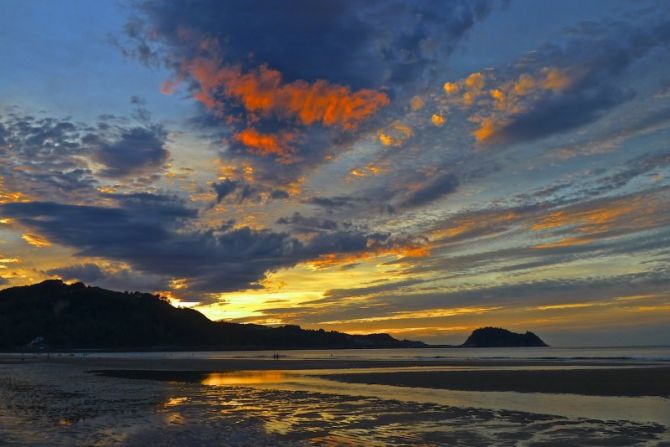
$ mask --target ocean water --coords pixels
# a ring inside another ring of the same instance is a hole
[[[359,349],[252,351],[192,351],[170,352],[80,352],[73,355],[98,358],[185,359],[271,359],[278,353],[281,359],[292,360],[322,360],[326,359],[347,360],[410,360],[435,361],[456,360],[460,361],[475,360],[493,361],[514,360],[525,360],[558,362],[562,361],[625,362],[670,362],[670,346],[655,346],[651,347],[557,347],[535,348],[432,348],[410,349]]]

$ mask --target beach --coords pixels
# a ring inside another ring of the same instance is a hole
[[[670,367],[646,362],[526,360],[485,361],[467,360],[417,360],[285,359],[127,358],[102,358],[65,355],[26,359],[4,358],[0,365],[0,445],[60,446],[73,445],[113,446],[173,445],[188,446],[213,445],[432,445],[498,445],[521,446],[569,445],[670,445],[670,401],[667,397]]]

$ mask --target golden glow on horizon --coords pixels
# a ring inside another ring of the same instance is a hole
[[[409,311],[395,312],[391,315],[387,316],[373,317],[344,320],[325,321],[317,323],[327,325],[350,323],[363,323],[396,320],[418,319],[439,318],[443,318],[469,314],[481,314],[502,309],[501,305],[496,307],[467,307],[459,308],[433,309],[421,311]]]

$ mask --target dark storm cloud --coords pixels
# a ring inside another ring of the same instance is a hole
[[[112,141],[99,141],[99,147],[94,153],[93,158],[107,168],[101,174],[110,177],[126,177],[132,175],[137,175],[155,171],[163,166],[168,159],[169,153],[165,146],[167,133],[160,125],[150,127],[137,127],[123,130],[118,137]]]
[[[2,214],[16,219],[19,223],[44,235],[50,240],[77,249],[80,256],[99,257],[130,263],[137,270],[150,274],[190,278],[193,290],[210,291],[232,290],[246,287],[261,278],[267,270],[296,262],[296,256],[299,246],[285,234],[251,230],[247,228],[218,232],[213,230],[201,232],[178,231],[174,219],[166,218],[175,214],[173,207],[163,208],[156,204],[150,212],[144,213],[133,207],[107,207],[79,206],[42,202],[2,205]],[[184,210],[176,213],[184,215],[189,213]]]
[[[6,143],[5,136],[7,132],[5,127],[1,122],[0,124],[0,146],[4,146]]]
[[[344,208],[351,208],[359,206],[363,203],[369,202],[369,199],[359,197],[347,196],[315,196],[307,200],[307,203],[323,208],[329,212]]]
[[[290,217],[283,217],[277,220],[277,223],[283,225],[290,225],[295,231],[302,232],[315,232],[327,230],[327,231],[338,230],[338,223],[329,219],[321,219],[317,217],[309,216],[303,216],[300,212],[296,212]]]
[[[429,0],[413,1],[386,1],[358,2],[354,1],[318,2],[307,0],[295,0],[279,3],[269,0],[243,0],[225,1],[207,0],[175,2],[148,0],[137,3],[138,15],[126,25],[125,33],[130,40],[137,43],[135,54],[145,61],[154,60],[161,44],[169,45],[179,58],[192,56],[194,49],[204,38],[215,38],[219,43],[228,62],[254,65],[265,64],[280,71],[290,80],[303,79],[309,81],[323,79],[357,88],[375,86],[390,82],[405,82],[420,74],[435,61],[442,61],[471,27],[489,13],[494,2],[486,0],[445,2]]]
[[[154,275],[145,275],[125,269],[117,270],[111,270],[102,268],[96,264],[90,263],[78,264],[52,269],[45,272],[47,274],[53,276],[57,276],[66,281],[78,280],[87,284],[116,290],[143,291],[151,292],[168,289],[168,284],[169,278],[161,277]]]
[[[529,66],[556,66],[568,71],[574,82],[558,96],[551,94],[535,104],[532,108],[512,117],[510,122],[494,132],[487,140],[493,143],[509,143],[539,139],[585,125],[595,121],[608,111],[636,95],[632,88],[620,86],[624,72],[635,62],[655,52],[655,57],[664,58],[668,56],[668,45],[670,41],[670,21],[661,14],[654,22],[636,26],[620,22],[585,23],[571,30],[571,38],[563,45],[549,44],[542,47],[525,63]]]
[[[99,266],[95,264],[87,263],[89,264],[80,264],[48,270],[46,273],[50,275],[56,275],[66,280],[71,280],[76,279],[88,283],[92,283],[100,279],[105,277],[105,274]]]
[[[78,256],[103,258],[128,263],[137,271],[145,275],[186,278],[189,282],[189,290],[196,292],[219,292],[255,287],[255,283],[264,277],[265,273],[281,267],[290,267],[301,261],[315,258],[326,253],[345,253],[365,250],[369,243],[390,243],[389,235],[365,234],[355,231],[339,231],[321,234],[306,242],[301,242],[287,234],[247,228],[233,228],[224,223],[220,228],[203,231],[188,230],[186,224],[197,215],[193,210],[185,207],[175,198],[145,194],[111,196],[120,204],[115,207],[80,206],[46,202],[14,203],[0,205],[0,215],[14,219],[19,224],[44,236],[52,242],[75,248]],[[83,273],[96,274],[90,267]]]
[[[289,198],[289,194],[285,191],[281,190],[273,190],[270,195],[272,199],[285,199]]]
[[[403,102],[417,84],[423,85],[438,76],[451,53],[477,21],[487,16],[496,2],[492,0],[421,1],[321,2],[298,0],[277,3],[270,0],[238,0],[221,2],[214,0],[172,2],[149,0],[136,2],[135,15],[126,26],[124,49],[127,55],[154,64],[158,58],[174,72],[174,78],[164,85],[164,91],[170,93],[178,83],[185,83],[195,99],[204,104],[194,122],[212,132],[214,140],[229,142],[221,157],[236,158],[257,168],[256,177],[277,187],[304,175],[312,169],[351,147],[360,134],[376,127],[391,114],[389,100]],[[253,101],[254,107],[264,103],[267,109],[250,111],[246,101],[255,89],[240,89],[234,94],[227,90],[231,84],[240,85],[241,81],[274,91],[269,101]],[[348,104],[331,122],[313,111],[315,102],[307,101],[316,94],[326,98],[340,97],[334,104]],[[306,104],[299,112],[286,110],[285,103],[298,104],[304,99]],[[303,99],[287,101],[279,92],[282,88]]]
[[[416,189],[405,196],[401,203],[401,207],[415,207],[424,205],[445,196],[455,192],[459,185],[458,178],[452,174],[438,175],[421,185]]]
[[[234,180],[227,179],[220,182],[211,184],[217,195],[216,199],[217,203],[219,203],[236,190],[239,185],[239,182]]]
[[[232,198],[233,202],[240,204],[247,202],[257,202],[261,200],[260,190],[256,187],[250,185],[241,180],[235,180],[227,179],[220,182],[211,184],[217,196],[215,202],[220,203],[228,198]]]
[[[582,126],[595,121],[606,111],[632,97],[632,92],[624,92],[616,88],[599,87],[595,91],[589,89],[576,91],[566,95],[544,101],[529,111],[515,116],[511,123],[506,125],[489,138],[490,142],[504,143],[534,140]]]

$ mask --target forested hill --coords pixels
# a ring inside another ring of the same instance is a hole
[[[356,348],[377,348],[422,347],[423,343],[396,339],[387,334],[356,335],[320,330],[306,330],[292,325],[277,327],[211,321],[194,309],[178,308],[158,296],[145,293],[116,292],[79,283],[68,285],[59,280],[48,280],[35,285],[10,288],[0,291],[0,349],[20,349],[35,341],[51,349],[178,349],[182,348],[205,349]]]

